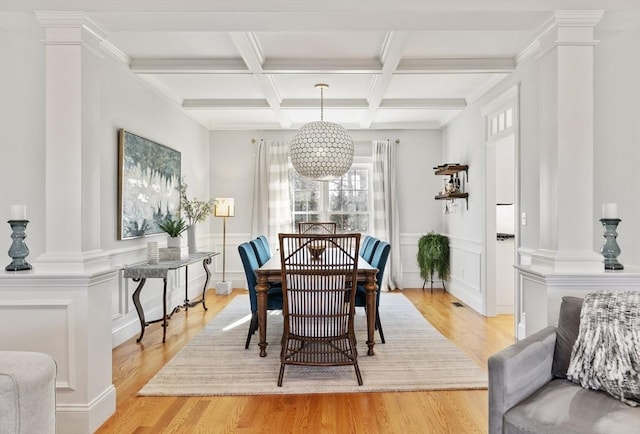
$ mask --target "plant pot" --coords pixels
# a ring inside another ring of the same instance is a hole
[[[174,237],[168,236],[167,239],[167,247],[174,248],[180,248],[181,246],[181,237]]]

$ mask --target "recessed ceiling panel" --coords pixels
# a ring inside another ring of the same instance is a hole
[[[366,113],[366,109],[350,109],[324,108],[324,121],[336,123],[343,125],[350,124],[358,125],[363,117]],[[316,109],[287,109],[282,111],[291,119],[295,127],[314,121],[320,121],[320,107]]]
[[[109,33],[108,38],[113,44],[132,58],[238,58],[240,56],[227,32],[157,32],[120,31]]]
[[[324,83],[330,86],[324,89],[324,98],[334,99],[339,98],[358,98],[362,99],[367,98],[375,75],[364,74],[280,74],[272,76],[282,98],[316,98],[320,101],[320,89],[314,86],[318,83]]]
[[[481,89],[485,88],[487,83],[494,83],[497,77],[506,76],[506,74],[400,74],[394,76],[384,98],[467,98],[474,94]]]
[[[289,59],[293,58],[314,59],[330,58],[335,59],[375,59],[379,58],[386,32],[335,32],[256,32],[257,38],[266,58],[278,58]]]
[[[485,31],[419,31],[413,32],[403,54],[403,58],[408,59],[437,58],[468,58],[513,57],[523,50],[534,39],[530,31],[507,31],[487,30]]]
[[[223,110],[187,110],[195,118],[200,119],[202,124],[211,129],[245,129],[266,128],[270,129],[277,128],[282,128],[271,109],[225,109]]]
[[[260,99],[264,98],[253,75],[248,74],[155,74],[155,79],[174,91],[178,95],[184,99]]]
[[[383,124],[387,125],[394,124],[414,124],[416,125],[434,123],[443,124],[461,111],[459,110],[442,110],[420,109],[378,109],[373,120],[373,127],[376,124]]]

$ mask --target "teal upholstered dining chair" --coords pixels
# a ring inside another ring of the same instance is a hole
[[[369,240],[368,244],[362,249],[361,250],[361,254],[360,256],[368,262],[371,263],[373,256],[374,253],[378,244],[379,244],[380,240],[372,236]]]
[[[257,301],[257,295],[255,287],[257,283],[255,271],[260,266],[253,247],[248,241],[239,245],[238,249],[244,269],[248,287],[251,312],[251,319],[245,347],[245,349],[248,349],[252,336],[258,328]],[[272,285],[267,294],[267,310],[282,310],[282,287],[279,285]]]
[[[271,256],[271,251],[268,239],[267,238],[265,235],[261,235],[256,238],[259,239],[262,241],[265,248],[270,258]]]
[[[376,296],[376,304],[375,327],[379,332],[382,344],[385,340],[379,313],[379,307],[380,295],[382,283],[382,279],[390,251],[390,244],[383,241],[379,241],[376,244],[375,252],[374,250],[371,261],[369,261],[372,266],[378,269],[378,272],[376,276],[377,291]],[[355,306],[360,307],[366,307],[366,291],[363,284],[358,284],[356,292]]]
[[[261,266],[269,260],[271,256],[267,246],[266,246],[261,238],[257,238],[250,241],[250,243],[256,254],[258,261],[259,266]]]
[[[359,253],[361,257],[363,257],[364,251],[370,243],[371,242],[374,240],[374,237],[370,235],[367,235],[363,237],[360,245],[360,251]]]

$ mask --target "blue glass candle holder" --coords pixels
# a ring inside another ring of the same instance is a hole
[[[25,231],[26,227],[29,222],[28,220],[9,220],[8,222],[13,231],[11,237],[13,240],[8,252],[9,256],[13,259],[11,263],[5,267],[5,270],[10,271],[16,271],[29,270],[33,267],[24,259],[29,255],[29,250],[24,241],[26,237]]]
[[[616,231],[618,225],[621,220],[617,218],[603,218],[599,220],[603,224],[604,231],[603,235],[605,239],[600,251],[604,258],[604,266],[605,270],[620,270],[624,269],[623,265],[618,262],[617,258],[621,251],[616,239],[618,235]]]

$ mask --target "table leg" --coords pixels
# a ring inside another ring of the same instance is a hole
[[[167,316],[167,302],[166,298],[167,286],[167,279],[163,277],[163,316],[162,321],[163,333],[163,337],[162,342],[164,343],[166,342]]]
[[[366,305],[367,327],[368,338],[367,342],[368,348],[368,355],[370,356],[374,355],[375,334],[376,312],[376,305],[377,285],[376,281],[377,269],[367,270],[365,283],[364,287],[366,291]]]
[[[207,311],[207,308],[205,302],[205,295],[210,279],[211,274],[210,270],[208,266],[212,261],[212,257],[208,257],[203,260],[203,267],[205,271],[206,274],[206,278],[203,286],[202,297],[202,302],[204,310]]]
[[[185,297],[183,307],[184,305],[185,310],[188,310],[189,307],[191,307],[188,296],[188,270],[189,266],[187,265],[183,268],[185,268]]]
[[[133,278],[132,281],[139,281],[139,283],[132,295],[133,302],[137,312],[141,326],[141,332],[139,337],[136,341],[138,344],[142,340],[146,326],[145,318],[143,310],[140,301],[140,293],[146,281],[146,278],[138,279]]]
[[[267,313],[267,292],[269,289],[269,285],[266,276],[258,274],[256,287],[258,310],[259,345],[260,351],[260,357],[267,357],[266,349],[268,345],[266,341],[266,331],[267,323],[266,319]]]

